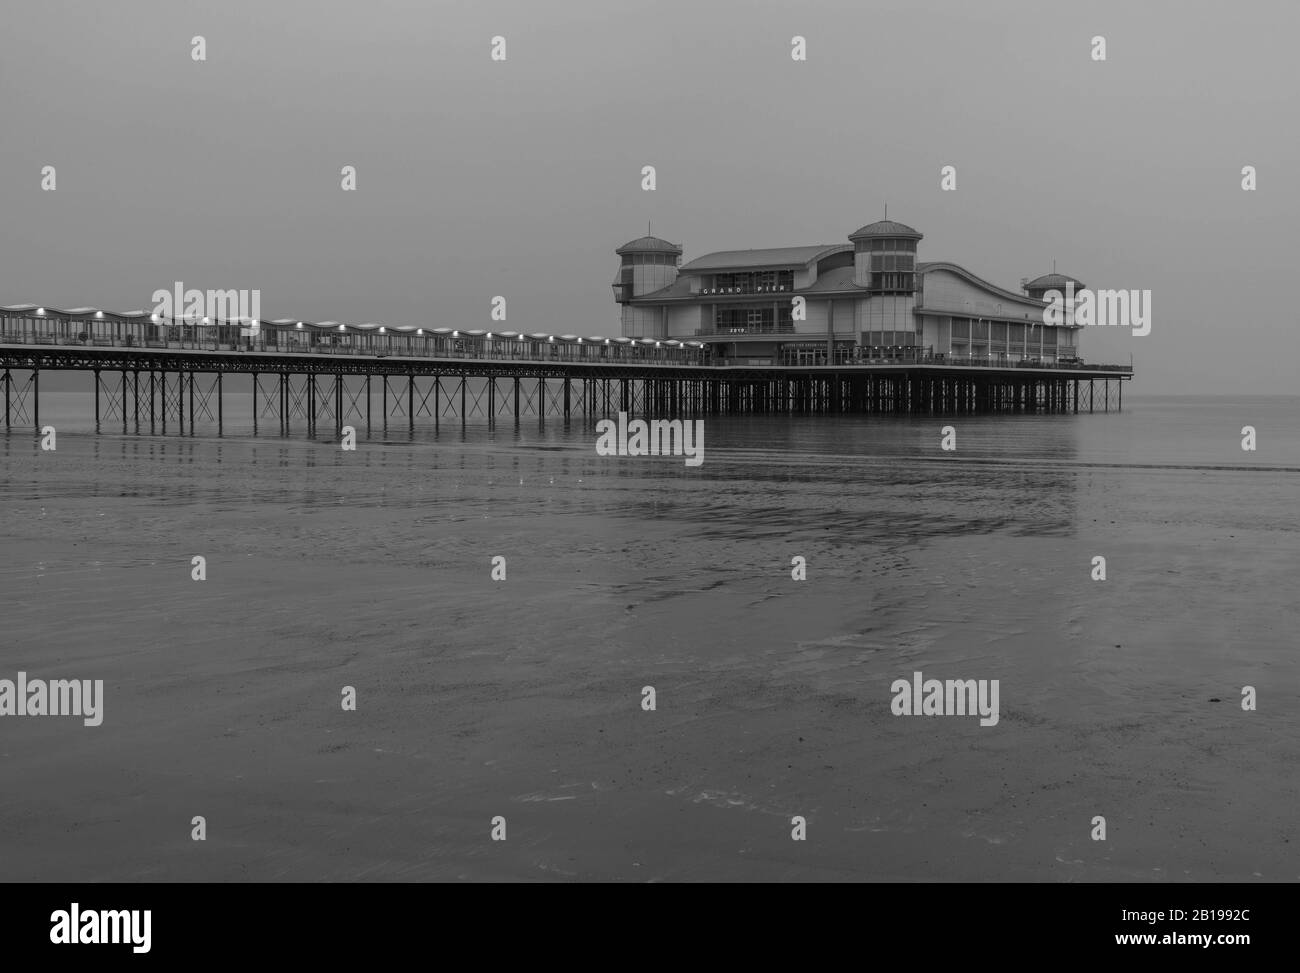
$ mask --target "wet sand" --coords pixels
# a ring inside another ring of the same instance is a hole
[[[6,441],[0,570],[5,618],[0,677],[104,678],[105,723],[90,729],[75,719],[0,718],[0,854],[9,880],[1045,880],[1272,880],[1300,879],[1293,810],[1300,795],[1294,525],[1280,531],[1294,474],[1121,468],[1039,460],[1006,468],[895,457],[889,464],[810,458],[721,444],[699,472],[670,461],[600,460],[577,434],[540,449],[479,442],[378,446],[359,460],[328,443],[63,437],[55,459],[13,435]],[[938,678],[1000,679],[1001,721],[892,716],[890,683],[917,670]],[[1108,556],[1110,581],[1087,581],[1093,554]],[[1260,711],[1242,712],[1239,692],[1259,687]],[[789,579],[793,555],[808,557],[808,582]],[[807,817],[808,841],[791,841],[791,816]],[[508,580],[491,581],[490,558],[507,556]],[[192,555],[206,556],[208,581],[190,580]],[[340,709],[341,687],[357,687],[358,711]],[[207,841],[189,840],[193,815],[207,818]],[[1090,840],[1092,816],[1107,817],[1107,841]],[[508,841],[489,840],[495,815],[506,817]],[[640,709],[644,685],[656,687],[657,711]]]

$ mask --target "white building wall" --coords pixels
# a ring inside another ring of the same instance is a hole
[[[806,302],[806,321],[793,321],[795,333],[803,335],[807,334],[825,336],[827,332],[828,310],[830,302],[825,299],[808,298]]]
[[[919,340],[920,346],[936,353],[946,354],[950,351],[951,339],[951,318],[947,316],[925,314],[921,320],[921,334]]]
[[[666,264],[662,265],[638,265],[633,267],[633,296],[639,296],[650,293],[668,286],[676,280],[676,268]]]
[[[949,318],[987,318],[1017,322],[1034,327],[1025,327],[1023,341],[1009,343],[1008,352],[1011,356],[1048,357],[1078,355],[1077,329],[1058,327],[1046,328],[1044,324],[1044,305],[1027,297],[1019,299],[991,293],[948,270],[931,270],[925,274],[923,306],[925,335],[922,340],[924,345],[933,345],[935,352],[952,352],[953,331]],[[1054,343],[1051,335],[1043,336],[1046,329],[1054,334]]]
[[[913,295],[901,295],[881,294],[872,296],[863,302],[859,319],[859,332],[884,330],[899,331],[913,331],[915,327],[915,318],[913,313],[915,302]]]
[[[661,337],[657,334],[656,327],[660,321],[660,309],[656,307],[640,307],[629,305],[622,305],[622,337]]]
[[[833,326],[836,336],[842,339],[847,338],[856,339],[858,335],[856,328],[856,301],[852,299],[836,299],[834,303],[834,309]]]
[[[1016,299],[990,293],[950,271],[944,270],[934,270],[924,273],[924,309],[941,314],[946,313],[959,316],[978,316],[1041,321],[1044,306],[1027,298]]]
[[[870,254],[866,252],[857,252],[855,255],[855,268],[854,281],[858,286],[865,287],[869,286],[870,270]]]
[[[668,308],[668,324],[666,337],[676,338],[680,340],[695,339],[697,330],[704,330],[709,324],[709,309],[707,305],[675,305]]]

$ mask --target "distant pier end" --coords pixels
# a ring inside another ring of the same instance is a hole
[[[1079,328],[1069,317],[1058,324],[1045,323],[1046,296],[1051,290],[1082,289],[1083,283],[1056,272],[1022,283],[1022,292],[1000,288],[952,262],[918,262],[922,233],[907,225],[884,219],[853,231],[843,243],[713,252],[681,264],[683,246],[648,235],[616,249],[621,264],[614,285],[623,336],[630,339],[697,340],[708,346],[712,359],[747,365],[844,365],[888,361],[1000,365],[1080,363]]]

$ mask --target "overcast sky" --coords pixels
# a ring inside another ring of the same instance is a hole
[[[1152,334],[1090,328],[1080,342],[1088,361],[1137,362],[1135,393],[1297,393],[1300,349],[1292,284],[1300,219],[1298,2],[1277,2],[838,2],[535,0],[516,2],[66,2],[6,0],[0,66],[0,302],[147,309],[154,289],[173,287],[261,289],[263,317],[488,328],[491,296],[507,296],[509,330],[617,335],[613,249],[647,230],[684,245],[687,261],[712,250],[838,242],[883,212],[924,232],[920,260],[951,260],[1005,288],[1057,267],[1093,286],[1151,290]],[[340,190],[342,166],[357,166],[358,192]],[[940,191],[941,166],[957,167],[957,191]],[[1241,191],[1242,166],[1258,168],[1258,191]],[[658,190],[641,190],[641,166],[657,166]],[[791,61],[793,35],[807,37],[808,61]],[[57,191],[41,191],[41,167],[56,166]],[[507,61],[490,60],[493,35],[506,37]],[[1090,59],[1092,36],[1106,37],[1107,61]],[[206,62],[190,59],[193,36],[206,38]]]

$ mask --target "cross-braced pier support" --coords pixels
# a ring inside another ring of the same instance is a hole
[[[413,435],[418,426],[453,421],[596,418],[623,411],[640,418],[672,418],[717,415],[937,415],[1108,412],[1122,407],[1122,383],[1132,377],[1129,370],[944,366],[720,367],[543,366],[494,362],[372,361],[350,358],[213,355],[163,355],[116,349],[102,352],[0,348],[6,429],[30,423],[40,430],[40,374],[48,370],[92,371],[96,428],[190,434],[211,429],[224,436],[228,419],[223,396],[227,376],[238,374],[250,390],[254,433],[336,435],[346,426],[364,424],[368,433],[393,424]]]

